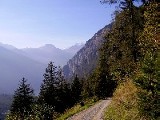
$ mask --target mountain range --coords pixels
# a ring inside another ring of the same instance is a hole
[[[101,29],[96,33],[95,33],[93,37],[87,41],[85,45],[83,44],[77,44],[67,49],[62,50],[58,48],[51,44],[47,44],[41,47],[37,48],[30,48],[18,49],[13,46],[0,43],[0,93],[4,93],[6,92],[13,93],[13,90],[17,89],[18,81],[24,77],[29,80],[29,81],[35,90],[36,93],[40,92],[39,91],[39,87],[42,82],[44,73],[46,68],[49,61],[53,61],[56,66],[60,65],[61,67],[64,66],[63,69],[63,73],[64,71],[65,78],[69,79],[73,77],[74,75],[78,75],[80,77],[86,77],[93,72],[97,65],[99,54],[99,49],[104,40],[104,36],[106,32],[110,31],[112,24],[110,24]]]
[[[10,93],[12,94],[13,92],[17,87],[20,80],[24,77],[25,77],[35,90],[35,93],[38,93],[40,84],[41,84],[43,79],[43,75],[45,71],[45,67],[46,68],[49,61],[53,61],[56,66],[60,65],[62,66],[80,49],[84,45],[82,44],[77,44],[67,49],[62,50],[57,48],[53,45],[49,44],[47,44],[41,47],[37,48],[33,48],[17,49],[16,47],[9,45],[0,43],[0,89],[0,93]]]
[[[26,48],[21,50],[25,53],[23,54],[28,57],[33,59],[34,60],[38,61],[44,64],[49,63],[47,62],[52,61],[58,66],[64,66],[70,58],[71,59],[74,55],[74,54],[84,46],[84,44],[76,44],[73,46],[72,46],[69,48],[63,50],[55,47],[55,46],[51,44],[47,44],[43,46],[38,48]]]

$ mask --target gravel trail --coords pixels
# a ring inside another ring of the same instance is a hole
[[[66,120],[103,120],[104,111],[105,109],[109,104],[111,100],[112,99],[106,99],[108,100],[103,100],[99,102],[93,106],[85,110],[81,111],[81,112],[76,114]]]

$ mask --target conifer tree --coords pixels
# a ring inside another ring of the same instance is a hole
[[[87,79],[83,79],[83,84],[82,91],[82,95],[83,99],[89,98],[94,96],[95,94],[95,74],[94,73],[90,75]]]
[[[46,106],[44,110],[40,110],[42,111],[41,114],[45,117],[42,117],[48,120],[54,119],[53,118],[53,114],[59,113],[63,113],[65,109],[70,107],[71,105],[71,99],[70,101],[71,95],[71,91],[68,84],[66,82],[63,75],[62,70],[59,66],[57,69],[56,65],[55,67],[51,61],[48,65],[48,67],[46,69],[46,73],[44,75],[44,79],[42,84],[41,87],[38,101],[42,107]]]
[[[56,76],[56,65],[55,67],[51,61],[48,65],[48,67],[47,67],[45,72],[47,72],[44,75],[44,79],[40,89],[40,93],[39,95],[38,102],[41,104],[39,105],[46,106],[43,111],[43,113],[41,113],[44,117],[44,118],[48,120],[52,120],[53,118],[53,114],[55,109],[56,101],[55,96],[57,95],[57,91],[56,86],[57,88],[58,82]],[[51,111],[51,110],[54,111],[49,113],[46,111]]]
[[[33,90],[30,86],[30,84],[27,84],[27,80],[25,78],[21,78],[23,79],[21,80],[19,86],[15,92],[14,95],[13,100],[10,111],[11,111],[11,114],[15,114],[21,117],[18,119],[22,119],[23,120],[26,116],[30,115],[32,110],[31,106],[34,102],[34,95]]]
[[[58,82],[59,80],[59,83],[57,87],[57,96],[55,96],[56,98],[57,103],[55,107],[55,110],[58,112],[63,113],[65,109],[69,108],[72,104],[71,97],[71,90],[69,85],[64,78],[63,73],[61,68],[59,67],[57,71],[57,77],[56,75]]]
[[[142,12],[139,8],[134,5],[134,0],[105,0],[102,2],[107,3],[105,2],[114,3],[118,3],[120,9],[119,10],[115,12],[115,17],[112,29],[109,33],[106,34],[105,39],[106,37],[106,42],[108,41],[109,48],[111,52],[111,55],[108,60],[111,64],[111,72],[116,76],[118,80],[122,80],[126,77],[128,77],[134,74],[137,69],[137,65],[140,59],[141,61],[142,57],[140,48],[139,33],[141,33],[143,29],[143,16]]]
[[[102,45],[102,46],[99,52],[100,52],[100,54],[99,63],[95,73],[96,85],[95,92],[97,97],[99,98],[103,98],[108,97],[112,95],[114,90],[116,86],[116,82],[117,81],[113,80],[113,76],[111,75],[109,62],[108,59],[110,55],[111,54],[109,48],[108,50],[108,46],[106,42]]]
[[[54,101],[55,101],[53,96],[55,95],[56,91],[55,92],[56,88],[56,87],[58,83],[56,77],[56,68],[51,61],[48,65],[48,67],[47,67],[45,72],[47,72],[43,75],[44,77],[44,79],[40,89],[39,100],[37,101],[42,102],[49,104],[50,105],[54,105]]]
[[[72,94],[73,103],[77,103],[76,102],[80,101],[81,97],[82,87],[82,85],[77,75],[76,75],[71,86]]]

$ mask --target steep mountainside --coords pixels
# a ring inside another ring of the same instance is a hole
[[[76,74],[80,77],[85,76],[92,72],[95,67],[96,67],[98,56],[98,51],[100,47],[100,46],[103,42],[103,38],[104,34],[105,33],[111,29],[111,24],[110,24],[106,26],[102,29],[97,32],[91,39],[87,41],[83,48],[80,49],[74,57],[67,62],[67,66],[66,64],[63,69],[65,77],[67,78],[71,78],[72,76]]]

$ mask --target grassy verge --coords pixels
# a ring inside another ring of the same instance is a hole
[[[137,98],[137,89],[135,85],[133,84],[131,80],[128,80],[120,85],[119,86],[116,90],[113,96],[111,104],[109,106],[106,111],[105,116],[105,120],[143,120],[139,115],[138,109]]]
[[[79,104],[76,105],[70,109],[66,110],[67,111],[58,118],[55,120],[64,120],[79,112],[86,109],[95,104],[97,100],[96,101],[93,97],[92,99],[89,99],[84,102],[85,103],[84,106],[82,106]]]

